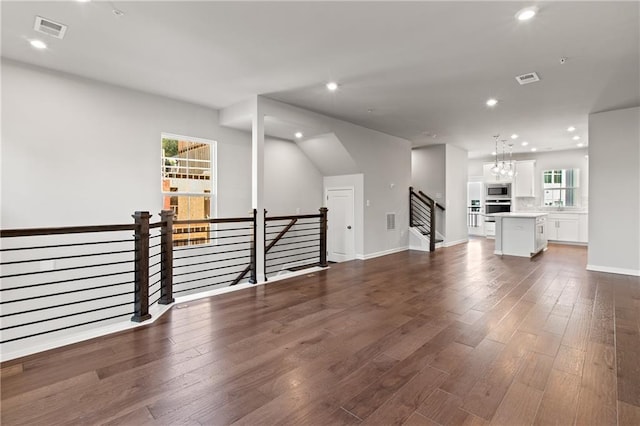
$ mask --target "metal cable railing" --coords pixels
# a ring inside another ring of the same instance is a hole
[[[322,207],[320,214],[268,217],[265,211],[265,277],[269,278],[281,274],[305,269],[315,266],[326,266],[326,243],[327,209]]]
[[[81,329],[97,323],[105,324],[116,319],[127,319],[135,312],[135,276],[136,240],[137,224],[124,225],[2,230],[0,234],[2,245],[0,267],[0,308],[0,343],[7,343],[52,333],[62,334],[71,329]]]

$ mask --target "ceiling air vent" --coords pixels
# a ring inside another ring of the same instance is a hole
[[[394,230],[395,228],[395,213],[388,213],[386,214],[387,230]]]
[[[540,79],[536,73],[532,72],[533,73],[529,73],[521,75],[515,77],[519,84],[522,85],[540,81]]]
[[[34,28],[36,31],[61,39],[63,38],[67,29],[67,26],[39,16],[36,16]]]

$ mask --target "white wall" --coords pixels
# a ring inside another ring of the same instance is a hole
[[[587,269],[634,275],[640,275],[640,107],[630,108],[593,114],[589,115],[589,161],[590,169],[589,186],[590,190],[588,262]]]
[[[265,141],[265,148],[264,155],[265,161],[264,202],[265,208],[270,216],[281,215],[304,214],[318,214],[323,204],[323,177],[316,167],[294,142],[270,138]]]
[[[160,187],[160,133],[165,132],[214,140],[218,141],[218,216],[245,215],[250,209],[250,171],[239,165],[251,165],[250,136],[245,133],[220,127],[217,123],[217,111],[208,108],[130,90],[10,61],[2,60],[2,228],[120,223],[130,223],[132,212],[144,209],[156,214],[163,208]]]
[[[420,190],[441,204],[443,204],[446,196],[446,146],[443,144],[413,149],[411,155],[412,185],[416,191]]]
[[[304,127],[330,129],[342,144],[364,177],[364,256],[369,257],[408,247],[408,189],[411,179],[411,150],[409,141],[296,107],[269,99],[264,98],[265,114],[281,118],[285,121],[294,122]],[[386,231],[386,214],[390,212],[396,212],[396,231]],[[365,206],[368,199],[370,206]]]
[[[446,148],[444,144],[441,144],[413,149],[411,153],[411,159],[412,185],[415,191],[419,190],[428,195],[441,205],[445,205],[446,193]],[[444,212],[440,209],[436,209],[436,226],[437,232],[444,236],[446,232],[446,211]]]
[[[445,225],[445,246],[448,246],[468,241],[467,214],[467,210],[468,154],[466,150],[450,145],[446,145],[445,188],[446,199],[445,204],[446,210],[445,214],[446,218]]]
[[[354,212],[355,220],[354,228],[355,234],[355,253],[357,258],[361,259],[365,257],[364,252],[364,208],[365,204],[364,195],[364,176],[360,174],[351,175],[329,176],[324,177],[324,187],[325,193],[327,188],[350,187],[354,187],[354,198],[355,208]],[[326,206],[326,199],[323,199],[323,205]]]

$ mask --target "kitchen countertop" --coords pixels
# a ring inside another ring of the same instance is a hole
[[[535,218],[548,215],[548,212],[509,212],[507,213],[496,213],[487,215],[487,216],[494,217],[499,218],[497,217],[503,218],[507,217],[516,218]]]

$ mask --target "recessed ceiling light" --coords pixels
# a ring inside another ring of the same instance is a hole
[[[516,134],[512,134],[511,137],[511,139],[516,139],[520,136]]]
[[[576,130],[577,129],[573,126],[569,126],[567,129],[568,132],[572,132]]]
[[[121,10],[117,9],[114,8],[112,11],[113,14],[119,17],[124,16],[125,14],[125,12]]]
[[[586,153],[585,158],[588,159],[589,157],[588,153],[587,155]]]
[[[491,153],[492,156],[496,156],[497,154],[495,151]]]
[[[523,146],[527,146],[529,143],[526,141],[524,141],[520,144]]]
[[[536,152],[537,150],[537,148],[533,147],[535,148],[531,148],[531,152]]]
[[[580,136],[577,135],[572,138],[574,140],[580,140]]]
[[[75,1],[82,3],[89,2],[92,0],[77,0]]]
[[[40,40],[35,39],[30,41],[31,46],[37,49],[38,49],[42,50],[47,48],[47,44]]]
[[[486,101],[486,105],[492,107],[498,104],[498,100],[494,98],[491,98]]]
[[[326,84],[326,88],[330,91],[335,91],[338,89],[338,85],[337,83],[332,81],[333,82],[329,82]]]
[[[300,132],[296,132],[295,135],[295,137],[299,139],[303,137],[303,133]]]
[[[585,145],[582,143],[578,143],[577,145],[578,147],[582,147]]]
[[[528,7],[521,10],[517,12],[516,16],[519,21],[526,21],[532,19],[536,14],[538,10],[538,8],[534,6],[530,7]]]

